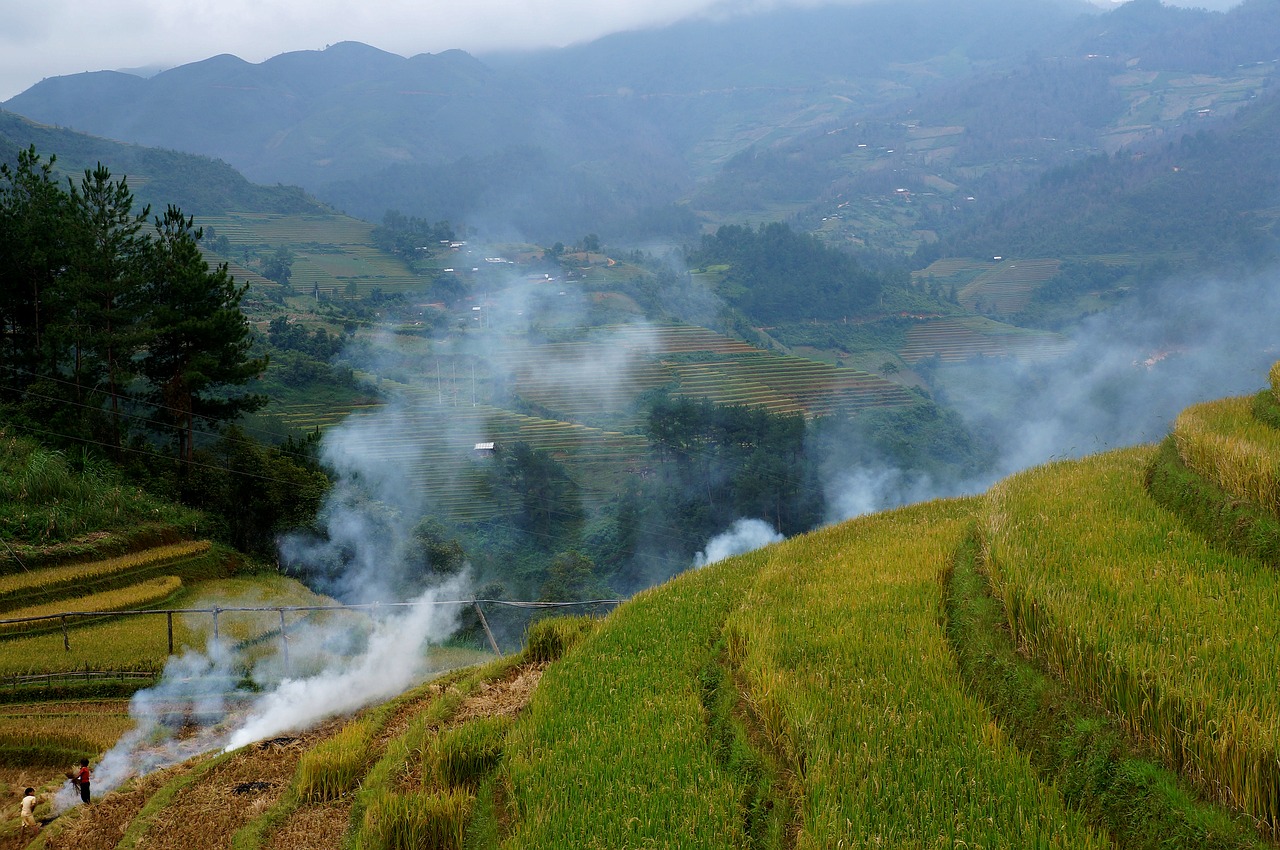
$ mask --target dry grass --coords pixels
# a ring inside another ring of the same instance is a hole
[[[294,811],[278,829],[273,832],[265,846],[269,850],[331,850],[340,846],[349,824],[351,805],[349,797],[324,804],[300,807]]]
[[[137,845],[152,850],[185,850],[228,847],[235,831],[276,803],[288,787],[300,757],[307,749],[336,732],[344,721],[336,719],[297,737],[273,739],[243,748],[195,782],[179,791],[169,805],[158,812],[147,826]]]

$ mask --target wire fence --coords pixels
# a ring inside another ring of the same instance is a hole
[[[620,605],[622,600],[608,599],[556,602],[533,602],[487,599],[465,599],[303,606],[216,606],[208,608],[152,609],[105,611],[70,611],[38,616],[0,619],[0,626],[60,622],[65,652],[71,650],[71,627],[73,620],[106,617],[147,616],[165,616],[167,627],[168,655],[174,655],[174,615],[210,615],[212,619],[212,639],[215,644],[220,641],[220,618],[222,614],[248,612],[275,613],[279,618],[279,632],[284,660],[288,663],[288,625],[285,614],[342,611],[364,612],[372,616],[401,609],[425,606],[456,606],[473,608],[490,646],[498,656],[502,653],[484,611],[484,606],[501,606],[518,609],[541,610],[612,606]]]

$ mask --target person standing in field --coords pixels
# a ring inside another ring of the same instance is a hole
[[[90,778],[89,759],[81,759],[79,769],[72,777],[72,781],[79,789],[82,802],[86,804],[90,802]]]
[[[21,831],[24,836],[28,828],[32,830],[33,834],[39,831],[39,824],[35,818],[34,813],[34,808],[37,802],[33,788],[29,787],[25,789],[21,804]]]

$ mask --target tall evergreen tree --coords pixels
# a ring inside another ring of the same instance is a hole
[[[113,180],[108,169],[100,164],[92,171],[86,170],[79,189],[71,187],[70,198],[74,244],[74,264],[62,288],[69,322],[61,330],[69,336],[63,348],[74,353],[72,370],[78,396],[86,390],[104,389],[112,416],[112,442],[120,441],[120,393],[133,376],[133,364],[141,343],[140,324],[146,305],[143,298],[145,265],[149,244],[143,229],[149,215],[149,206],[138,213],[133,212],[134,199],[124,179]]]
[[[46,344],[46,328],[58,326],[61,319],[52,308],[51,298],[60,277],[71,264],[71,243],[67,226],[68,200],[53,175],[54,156],[43,162],[33,146],[18,153],[16,166],[0,164],[0,364],[21,370],[18,374],[5,376],[14,383],[22,385],[29,383],[33,373],[48,374],[56,371],[58,355],[54,348]]]
[[[156,409],[156,418],[171,423],[175,432],[179,459],[192,460],[195,420],[224,421],[264,405],[266,397],[233,391],[265,370],[267,359],[251,357],[250,325],[239,307],[248,285],[237,285],[223,264],[212,270],[197,247],[203,232],[177,208],[170,205],[163,217],[155,220],[156,234],[151,247],[146,294],[149,307],[148,331],[138,370],[151,384],[149,399]]]

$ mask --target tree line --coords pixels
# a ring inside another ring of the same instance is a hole
[[[239,305],[248,285],[238,285],[222,265],[211,268],[198,247],[203,231],[175,205],[153,218],[147,205],[138,210],[127,182],[100,165],[63,185],[54,174],[55,157],[43,158],[31,146],[0,169],[0,398],[54,431],[119,450],[138,427],[168,442],[179,459],[192,460],[198,423],[220,423],[263,405],[265,398],[238,390],[266,368],[266,357],[253,356],[251,328]]]
[[[175,205],[152,217],[149,206],[138,207],[127,183],[101,164],[64,183],[55,175],[55,157],[43,158],[31,146],[0,167],[0,415],[86,468],[101,468],[96,459],[109,458],[118,472],[152,492],[203,511],[200,532],[220,538],[245,551],[272,558],[277,533],[311,521],[329,483],[315,459],[318,434],[268,447],[228,423],[266,403],[266,397],[244,388],[268,366],[240,304],[248,285],[235,283],[224,264],[211,267],[201,251],[202,230]]]

